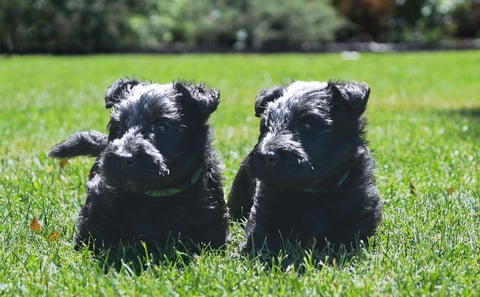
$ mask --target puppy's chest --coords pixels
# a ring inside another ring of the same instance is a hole
[[[277,207],[269,207],[269,211],[264,214],[266,217],[266,221],[270,223],[273,229],[288,231],[286,230],[296,230],[297,235],[314,236],[321,235],[327,233],[335,225],[336,217],[334,210],[327,206],[314,203],[311,204],[298,202],[287,205],[277,205]]]
[[[310,236],[318,236],[327,233],[330,228],[335,224],[334,220],[330,214],[327,209],[323,209],[313,210],[311,209],[306,211],[304,215],[301,219],[301,224],[303,228],[305,235]]]
[[[196,204],[187,206],[176,203],[169,203],[166,200],[165,203],[138,204],[132,203],[124,203],[118,206],[115,217],[118,224],[133,234],[137,234],[148,239],[155,239],[161,236],[165,236],[165,233],[174,232],[181,232],[187,230],[193,226],[193,222],[196,213],[199,213],[199,208]]]

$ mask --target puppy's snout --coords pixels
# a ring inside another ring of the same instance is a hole
[[[118,163],[122,169],[127,169],[132,167],[136,165],[137,159],[132,153],[122,152],[116,152],[112,154],[112,158],[118,162]]]
[[[262,158],[265,164],[266,168],[271,168],[277,163],[279,159],[279,155],[278,152],[270,150],[265,152],[264,151],[261,155],[261,159]]]
[[[122,145],[114,141],[111,146],[111,149],[108,158],[113,162],[117,164],[118,168],[123,169],[127,169],[132,167],[136,164],[137,160],[136,156],[131,151],[127,149]]]

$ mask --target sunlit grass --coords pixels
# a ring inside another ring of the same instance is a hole
[[[480,290],[480,246],[480,188],[479,184],[480,136],[480,51],[394,54],[361,54],[358,61],[343,61],[339,54],[317,55],[129,55],[63,57],[41,56],[0,57],[0,241],[0,295],[49,296],[123,295],[132,296],[144,295],[215,296],[219,295],[258,296],[294,296],[339,295],[346,296],[445,295],[476,296]],[[238,224],[232,226],[231,243],[226,251],[207,251],[184,262],[180,260],[153,265],[141,274],[133,274],[129,264],[125,263],[120,270],[104,273],[102,263],[85,252],[74,251],[72,242],[78,210],[84,199],[86,179],[92,160],[85,158],[74,159],[62,170],[56,161],[46,158],[47,149],[74,131],[88,129],[105,131],[109,113],[103,106],[103,93],[113,80],[126,76],[161,82],[183,79],[203,82],[221,90],[221,104],[211,120],[216,136],[215,144],[224,163],[225,189],[227,193],[240,162],[252,147],[258,137],[258,120],[253,113],[253,104],[258,90],[295,79],[302,80],[351,79],[368,82],[372,89],[367,115],[369,119],[368,139],[377,163],[377,182],[385,202],[384,220],[373,240],[374,244],[345,263],[311,263],[306,256],[301,273],[296,266],[280,270],[281,265],[268,268],[259,261],[245,259],[238,254],[238,247],[245,237]],[[42,224],[42,231],[33,231],[28,225],[34,217]],[[57,239],[50,236],[58,231],[60,235]]]

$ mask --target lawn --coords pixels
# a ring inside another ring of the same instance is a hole
[[[339,54],[277,55],[126,55],[57,57],[49,56],[24,56],[0,57],[0,291],[0,295],[40,296],[221,296],[459,296],[479,296],[480,285],[480,51],[432,52],[396,54],[361,54],[358,60],[343,60]],[[353,79],[367,82],[372,90],[367,112],[369,120],[368,139],[377,163],[377,183],[384,200],[384,219],[370,247],[343,261],[326,261],[314,258],[307,252],[301,266],[266,265],[258,260],[244,258],[238,254],[238,247],[244,239],[243,227],[234,223],[231,229],[231,243],[225,251],[205,251],[198,255],[171,261],[152,261],[141,273],[134,273],[131,263],[125,263],[117,270],[104,271],[102,263],[87,252],[73,250],[76,215],[84,199],[87,175],[93,160],[88,158],[73,159],[63,170],[57,161],[47,158],[46,153],[52,145],[76,130],[94,129],[105,132],[109,111],[103,108],[103,93],[113,80],[126,76],[161,82],[184,79],[204,82],[221,90],[221,104],[211,119],[215,134],[215,143],[224,164],[224,185],[227,194],[240,162],[254,144],[258,135],[258,119],[254,117],[253,105],[258,89],[295,80]],[[41,226],[31,225],[37,220]]]

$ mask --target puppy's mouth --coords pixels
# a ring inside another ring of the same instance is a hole
[[[110,184],[126,191],[135,192],[142,192],[151,189],[153,184],[156,187],[165,187],[170,185],[175,178],[172,173],[164,162],[152,162],[152,160],[144,160],[140,158],[133,160],[129,160],[126,158],[121,159],[116,156],[106,155],[103,161],[102,168],[103,174]]]
[[[268,185],[276,189],[291,190],[297,190],[310,193],[324,193],[338,190],[342,187],[349,181],[352,174],[350,161],[345,161],[341,163],[333,162],[316,162],[312,164],[306,155],[298,155],[290,152],[266,153],[255,151],[250,157],[247,169],[251,177],[256,178]]]
[[[187,190],[199,181],[202,174],[202,168],[199,168],[192,174],[187,178],[182,179],[173,181],[168,183],[164,183],[161,187],[159,182],[154,183],[155,187],[152,187],[153,184],[148,182],[129,179],[125,180],[121,185],[116,186],[128,192],[138,193],[143,194],[147,196],[154,197],[165,197],[175,195],[183,192]]]
[[[151,190],[153,188],[162,188],[169,187],[173,182],[173,178],[168,175],[147,175],[137,176],[133,174],[117,172],[113,174],[111,173],[106,173],[109,171],[105,171],[105,175],[109,183],[116,187],[128,192],[132,192],[141,193]]]
[[[277,188],[299,188],[304,187],[311,183],[311,179],[314,174],[314,169],[308,159],[303,156],[298,156],[294,154],[282,152],[272,153],[274,152],[260,153],[257,152],[251,155],[249,170],[250,175],[276,187]]]
[[[185,191],[198,181],[202,171],[202,167],[198,165],[198,169],[192,172],[189,166],[176,166],[179,164],[172,164],[172,167],[176,169],[171,171],[165,162],[154,162],[148,158],[144,160],[138,157],[135,162],[126,163],[124,160],[120,160],[117,156],[106,155],[103,160],[102,171],[108,183],[117,188],[127,192],[139,193],[154,197],[170,196]]]

